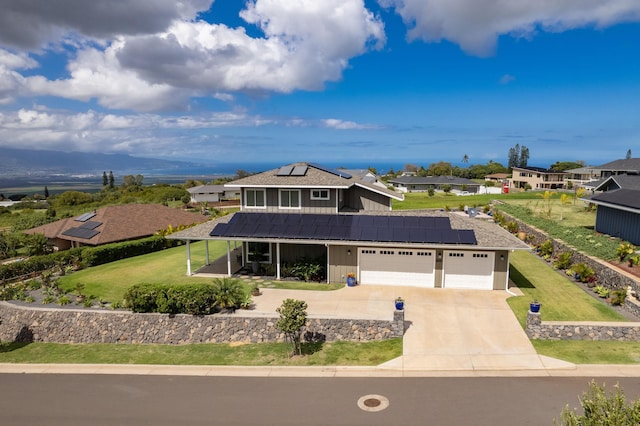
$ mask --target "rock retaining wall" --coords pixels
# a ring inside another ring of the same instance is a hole
[[[499,213],[503,214],[508,221],[512,221],[517,222],[519,231],[524,232],[533,238],[530,244],[535,245],[541,244],[548,240],[552,241],[553,248],[555,256],[556,254],[568,251],[572,252],[571,264],[583,262],[593,269],[597,277],[597,284],[613,290],[621,289],[630,287],[638,294],[640,294],[640,284],[639,282],[611,268],[609,264],[598,259],[589,256],[564,243],[563,241],[552,238],[542,231],[525,223],[518,219],[502,211]]]
[[[529,311],[527,316],[526,333],[530,339],[553,340],[604,340],[627,341],[640,341],[640,323],[636,322],[623,323],[617,322],[612,323],[606,322],[558,322],[554,321],[546,322],[541,321],[540,313],[533,313]]]
[[[284,336],[275,325],[279,317],[243,317],[240,313],[203,316],[156,314],[143,314],[127,312],[24,308],[0,301],[0,341],[75,343],[145,343],[164,344],[242,342],[251,343],[284,341]],[[389,339],[402,336],[404,332],[404,311],[394,311],[393,320],[338,319],[308,318],[307,325],[303,332],[306,340],[323,341],[368,341]]]

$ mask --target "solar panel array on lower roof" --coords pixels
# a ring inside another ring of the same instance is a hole
[[[96,212],[94,211],[95,212],[91,212],[83,214],[75,219],[75,220],[80,222],[84,222],[93,217],[96,216]]]
[[[258,213],[236,213],[227,224],[217,224],[209,235],[213,237],[238,238],[265,238],[317,240],[416,243],[451,244],[478,244],[473,230],[464,230],[452,229],[449,218],[443,217],[393,216],[348,215]]]
[[[94,229],[102,225],[102,222],[94,221],[88,221],[79,226],[81,227],[79,228],[88,229]]]
[[[62,235],[79,238],[86,239],[90,239],[94,236],[100,233],[100,232],[93,229],[84,228],[80,227],[74,227],[76,228],[71,228],[64,231]]]

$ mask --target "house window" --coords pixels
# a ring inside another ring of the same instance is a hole
[[[279,207],[285,209],[298,209],[301,207],[300,202],[300,190],[280,190],[279,194],[280,196],[280,202]]]
[[[265,189],[246,189],[245,192],[246,198],[245,202],[245,206],[251,208],[266,208],[265,198],[266,200],[265,193]]]
[[[309,197],[313,200],[328,200],[330,199],[329,190],[325,189],[320,189],[314,190],[316,189],[312,190],[311,191],[311,197]]]

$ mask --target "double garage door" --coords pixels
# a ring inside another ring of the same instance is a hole
[[[436,251],[432,250],[406,249],[402,248],[359,248],[360,282],[362,284],[414,286],[432,288],[436,286],[435,279]],[[441,286],[447,288],[492,290],[493,286],[494,253],[490,252],[458,251],[445,251],[443,253],[443,281]]]

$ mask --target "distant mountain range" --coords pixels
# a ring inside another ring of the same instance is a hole
[[[121,174],[143,174],[149,171],[163,171],[163,174],[168,174],[172,170],[181,170],[203,166],[194,163],[135,157],[122,154],[108,154],[52,151],[48,150],[28,150],[8,148],[0,148],[0,176],[5,178],[31,176],[41,176],[59,174],[65,175],[102,174],[103,171]]]

